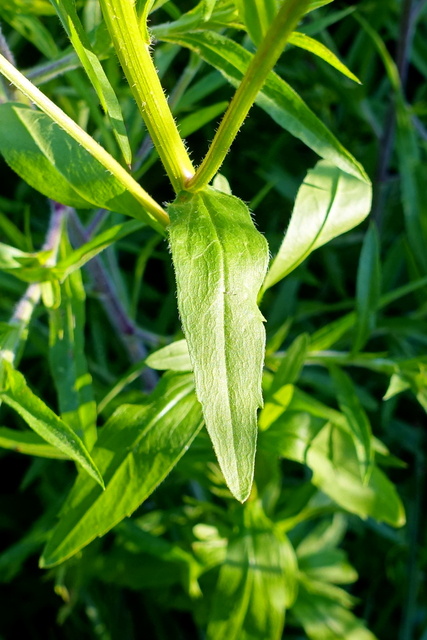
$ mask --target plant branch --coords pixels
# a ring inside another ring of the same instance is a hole
[[[201,189],[212,180],[220,168],[231,146],[268,75],[281,55],[288,39],[309,6],[309,0],[289,0],[284,2],[251,61],[241,82],[222,120],[206,156],[193,177],[186,183],[186,189],[196,191]]]
[[[194,175],[194,169],[173,117],[149,51],[149,42],[144,41],[142,31],[139,26],[136,11],[132,0],[100,0],[101,6],[106,24],[112,38],[120,62],[151,138],[161,159],[172,185],[176,192],[180,191],[188,179]]]

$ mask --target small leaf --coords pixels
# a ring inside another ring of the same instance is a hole
[[[255,229],[248,208],[237,198],[209,188],[193,194],[183,193],[168,209],[171,220],[169,231],[178,292],[178,305],[195,375],[197,395],[202,405],[207,428],[222,470],[231,491],[240,502],[246,500],[251,490],[256,446],[257,424],[257,408],[262,405],[261,381],[265,344],[265,333],[256,298],[263,280],[268,260],[268,249],[266,241]]]
[[[362,621],[357,618],[340,603],[336,592],[329,593],[324,582],[316,583],[304,580],[300,585],[297,601],[292,609],[293,613],[310,640],[357,640],[377,640],[375,636],[365,627]]]
[[[29,389],[22,374],[17,371],[7,362],[3,360],[2,365],[4,373],[3,382],[6,388],[0,390],[0,399],[17,412],[33,430],[49,443],[80,464],[99,486],[104,487],[103,479],[83,443],[68,425],[63,422],[51,409]]]
[[[281,360],[279,367],[276,372],[271,386],[268,393],[272,395],[281,387],[288,384],[293,384],[297,382],[305,361],[308,349],[310,345],[310,339],[308,334],[300,334],[289,347]]]
[[[341,369],[335,366],[330,368],[332,377],[337,391],[337,395],[338,403],[342,412],[346,418],[352,433],[361,469],[362,478],[366,480],[371,472],[373,461],[372,434],[371,426],[367,416],[356,394],[351,378]]]
[[[371,224],[364,240],[360,256],[358,269],[356,289],[356,323],[354,339],[352,349],[353,353],[360,351],[366,343],[375,327],[376,317],[381,291],[381,274],[380,251],[380,242],[377,230],[375,225]]]
[[[186,339],[177,341],[150,354],[146,359],[146,364],[153,369],[162,370],[185,371],[191,371],[192,367]]]
[[[282,279],[298,266],[311,252],[337,236],[351,229],[365,219],[371,208],[371,185],[345,173],[327,161],[320,161],[313,170],[309,171],[297,195],[292,216],[281,247],[270,268],[263,286],[264,291]]]
[[[61,563],[92,541],[95,537],[103,535],[135,510],[154,490],[167,475],[186,451],[202,425],[201,408],[195,396],[192,376],[188,374],[165,374],[154,393],[142,405],[122,405],[103,427],[92,453],[94,459],[104,477],[106,487],[103,493],[94,482],[79,476],[63,508],[61,517],[43,553],[40,566],[46,567]]]
[[[46,443],[46,441],[37,434],[29,431],[21,431],[4,427],[0,427],[0,447],[13,451],[24,454],[49,458],[60,459],[69,459],[69,456],[65,454],[57,448]]]
[[[112,226],[103,232],[97,235],[87,242],[72,251],[68,252],[67,256],[59,259],[56,265],[53,269],[53,273],[62,280],[83,266],[93,258],[112,244],[144,227],[143,223],[137,220],[133,220]]]
[[[359,84],[362,82],[348,69],[346,65],[341,62],[338,57],[323,44],[303,33],[295,32],[289,37],[289,43],[297,47],[301,48],[310,52],[317,56],[342,73],[342,74]]]
[[[245,510],[243,523],[237,532],[229,542],[226,559],[221,567],[207,630],[207,640],[277,640],[282,634],[284,622],[285,609],[291,605],[296,595],[297,564],[293,548],[287,539],[276,531],[273,524],[263,513],[259,505],[252,502]]]

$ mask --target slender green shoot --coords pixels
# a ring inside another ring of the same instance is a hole
[[[203,161],[197,170],[193,178],[187,181],[186,189],[192,191],[198,191],[211,181],[220,168],[230,147],[239,131],[259,91],[262,87],[268,74],[275,65],[283,50],[289,37],[308,8],[310,4],[309,0],[289,0],[284,2],[277,15],[267,32],[251,62],[226,112],[209,149]]]

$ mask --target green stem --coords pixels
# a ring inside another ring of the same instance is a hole
[[[122,67],[153,142],[165,168],[173,187],[176,192],[180,191],[188,180],[194,175],[194,169],[191,162],[174,120],[149,51],[149,42],[144,40],[142,31],[139,26],[133,0],[100,0],[101,6],[106,24],[111,36]]]
[[[169,217],[161,207],[132,177],[112,156],[35,86],[7,60],[4,56],[0,54],[0,72],[14,85],[75,140],[80,144],[97,160],[121,182],[124,187],[138,200],[153,220],[153,226],[159,230],[166,227],[169,222]]]
[[[191,191],[196,191],[201,189],[212,180],[222,164],[258,93],[265,81],[268,74],[273,68],[284,49],[286,42],[310,4],[309,0],[285,0],[278,13],[257,50],[226,112],[209,149],[202,163],[198,168],[193,178],[187,181],[186,188]]]

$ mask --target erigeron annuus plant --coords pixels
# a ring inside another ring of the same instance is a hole
[[[185,18],[153,29],[156,38],[185,45],[225,73],[238,87],[201,165],[196,170],[178,130],[152,60],[147,19],[153,2],[134,3],[130,0],[101,0],[102,15],[138,108],[177,197],[165,210],[133,179],[131,174],[2,56],[0,70],[40,111],[22,103],[4,102],[0,108],[3,129],[0,148],[8,164],[36,188],[62,204],[73,207],[105,207],[135,217],[169,237],[177,282],[178,305],[195,379],[196,395],[202,406],[203,417],[228,486],[237,499],[245,501],[251,492],[257,436],[257,410],[262,406],[261,379],[265,346],[263,319],[257,305],[258,295],[293,270],[312,250],[360,222],[370,211],[370,184],[362,168],[315,117],[294,92],[271,71],[288,41],[312,50],[351,75],[322,45],[294,31],[305,14],[320,4],[304,0],[288,0],[277,5],[273,2],[236,3],[237,16],[258,46],[253,55],[209,26],[218,12],[230,11],[230,2],[202,2]],[[310,174],[300,191],[292,220],[281,248],[268,270],[268,246],[261,232],[255,228],[248,209],[241,199],[210,186],[254,101],[325,157]],[[130,147],[117,99],[83,29],[73,0],[52,0],[54,6],[108,116],[126,165],[130,164]],[[67,269],[61,271],[61,264],[46,272],[46,278],[63,278],[75,268],[71,260]],[[10,381],[2,395],[12,405]]]
[[[118,146],[116,158],[46,96],[2,54],[0,72],[17,90],[13,96],[9,88],[0,109],[0,150],[8,164],[33,187],[56,202],[64,214],[56,243],[62,248],[55,260],[50,247],[34,255],[3,245],[0,255],[2,268],[39,288],[53,318],[61,304],[74,314],[79,281],[79,269],[104,248],[147,224],[169,240],[176,279],[178,307],[185,338],[150,356],[148,363],[157,369],[169,369],[145,404],[119,408],[97,436],[96,420],[87,369],[80,357],[73,381],[87,381],[73,388],[73,405],[64,395],[59,418],[35,395],[13,364],[29,320],[10,323],[18,328],[2,337],[1,400],[19,413],[31,428],[61,455],[75,459],[93,478],[80,474],[42,557],[43,567],[61,563],[135,510],[152,492],[183,455],[205,423],[229,490],[242,503],[251,495],[258,430],[267,431],[277,411],[284,412],[286,388],[295,381],[280,366],[258,422],[258,411],[263,405],[261,386],[265,353],[264,319],[258,307],[265,292],[293,270],[316,248],[357,225],[370,213],[371,185],[362,167],[313,113],[294,90],[272,70],[288,43],[311,51],[354,80],[358,79],[321,43],[296,30],[306,14],[330,1],[291,0],[203,1],[176,20],[149,28],[149,14],[163,2],[120,0],[100,0],[102,23],[106,28],[149,135],[177,198],[165,207],[149,195],[150,184],[141,185],[132,175],[131,146],[118,100],[84,27],[74,0],[50,0],[101,103]],[[297,195],[293,214],[280,248],[269,265],[268,246],[261,229],[257,229],[246,204],[230,192],[225,179],[217,177],[223,161],[254,102],[264,109],[277,124],[302,140],[322,158],[308,174]],[[237,88],[200,166],[194,167],[163,90],[151,54],[157,40],[181,46],[220,71]],[[348,435],[356,450],[362,485],[377,477],[369,424],[359,409],[346,376],[338,369],[331,369],[343,407],[349,407]],[[80,208],[104,208],[136,219],[113,226],[72,251],[66,237],[66,214]],[[223,34],[228,26],[246,31],[252,43],[250,51]],[[294,346],[296,361],[321,349],[302,340]],[[62,339],[72,328],[62,327],[50,335],[60,360]],[[35,438],[31,445],[45,453],[47,446]],[[258,515],[248,512],[248,521],[256,522]]]

